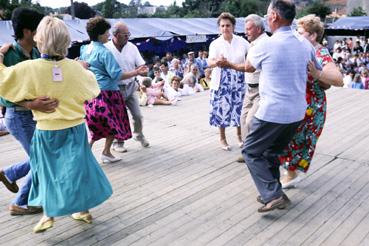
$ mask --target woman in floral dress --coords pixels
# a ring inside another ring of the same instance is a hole
[[[335,65],[327,49],[318,43],[322,39],[324,32],[324,27],[319,18],[314,15],[308,15],[298,20],[298,32],[310,41],[315,48],[317,59],[323,67],[322,71],[316,70],[312,64],[309,65],[309,72],[306,93],[306,98],[308,106],[306,112],[304,120],[298,128],[294,137],[289,144],[284,153],[280,158],[281,163],[287,171],[287,175],[281,180],[282,188],[292,188],[301,180],[296,171],[307,172],[314,154],[316,145],[319,137],[322,132],[326,117],[327,102],[325,92],[331,85],[338,86],[343,86],[343,82],[342,75],[339,70]]]

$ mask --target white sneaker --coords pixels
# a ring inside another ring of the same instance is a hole
[[[124,153],[128,151],[124,146],[124,142],[116,142],[112,144],[114,145],[113,146],[112,149],[117,152],[122,153]]]
[[[296,188],[297,184],[303,179],[299,176],[296,177],[288,182],[284,183],[282,183],[282,189],[287,189]]]
[[[117,162],[121,160],[121,158],[115,157],[110,157],[103,154],[101,154],[101,159],[103,163],[112,163]]]
[[[140,136],[135,136],[134,139],[135,140],[140,142],[143,148],[144,147],[146,148],[150,146],[149,142],[145,139],[146,138],[142,136],[138,137]]]

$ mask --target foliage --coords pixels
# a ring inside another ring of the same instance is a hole
[[[319,1],[314,1],[313,3],[306,8],[306,14],[314,14],[320,17],[322,21],[324,21],[327,15],[331,14],[331,11],[329,7],[323,2]]]
[[[53,9],[48,7],[44,7],[37,3],[33,4],[31,0],[0,0],[0,19],[6,20],[10,20],[11,18],[11,14],[14,9],[18,7],[25,7],[37,10],[37,11],[46,15],[53,12]]]
[[[363,8],[360,6],[358,7],[353,9],[351,13],[350,12],[349,16],[365,16],[367,15]]]
[[[73,3],[75,11],[75,15],[77,18],[84,19],[88,19],[95,16],[96,14],[96,12],[84,2],[78,3],[80,2],[75,2]],[[70,14],[71,14],[71,7],[69,6],[65,11],[65,13]]]

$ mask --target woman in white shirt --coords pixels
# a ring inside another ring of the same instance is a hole
[[[249,43],[243,38],[233,34],[235,26],[235,17],[229,13],[225,12],[218,17],[218,24],[221,36],[211,43],[209,49],[209,57],[208,61],[209,67],[214,68],[212,72],[211,88],[211,96],[210,103],[211,107],[209,124],[218,127],[220,132],[220,141],[222,149],[228,151],[231,149],[226,139],[225,128],[231,126],[237,127],[238,144],[241,148],[242,144],[240,121],[240,117],[246,86],[245,81],[244,72],[240,72],[233,69],[223,67],[225,60],[237,64],[244,63],[249,45]]]

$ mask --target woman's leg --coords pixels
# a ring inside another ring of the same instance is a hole
[[[237,136],[239,144],[239,147],[242,147],[243,144],[241,131],[241,127],[237,127]]]
[[[164,99],[155,99],[154,104],[155,105],[171,105],[172,103],[171,102]]]
[[[105,145],[103,150],[102,154],[109,157],[114,158],[114,157],[111,152],[111,148],[114,138],[114,136],[112,135],[110,135],[106,137]]]
[[[230,147],[227,142],[225,132],[225,128],[221,127],[219,127],[220,135],[220,139],[221,147],[224,151],[225,150],[229,151],[230,149]]]

